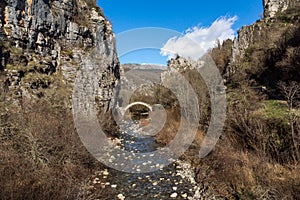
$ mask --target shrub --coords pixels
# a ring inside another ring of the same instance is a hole
[[[72,116],[70,110],[59,108],[54,108],[47,100],[43,100],[33,103],[29,102],[23,103],[21,110],[8,102],[1,102],[0,106],[1,112],[0,125],[1,123],[0,136],[1,143],[0,148],[0,158],[1,162],[0,169],[0,199],[77,199],[81,188],[81,182],[96,171],[103,167],[95,161],[85,149],[75,131]]]

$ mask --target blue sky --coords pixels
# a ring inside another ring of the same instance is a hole
[[[226,36],[230,37],[231,39],[230,30],[235,32],[244,25],[248,25],[253,23],[258,20],[263,12],[262,4],[262,0],[232,0],[222,1],[218,0],[212,1],[190,0],[179,1],[173,0],[154,0],[150,1],[136,0],[98,0],[97,3],[103,10],[106,17],[113,24],[113,30],[117,35],[125,31],[138,28],[149,27],[157,27],[170,29],[186,35],[188,28],[189,30],[189,35],[193,35],[197,38],[204,33],[210,34],[216,30],[227,32]],[[154,63],[165,64],[168,57],[161,56],[161,49],[146,49],[132,52],[120,57],[121,63]],[[165,38],[165,42],[162,41],[161,48],[165,46],[177,48],[180,48],[184,40],[184,36],[180,36],[183,37],[169,42],[167,38]],[[215,23],[215,26],[222,26],[209,29],[215,21],[221,17],[226,17],[224,23]],[[224,25],[230,25],[230,29],[224,29]],[[117,39],[117,46],[119,49],[119,43]],[[238,17],[232,21],[234,16]]]

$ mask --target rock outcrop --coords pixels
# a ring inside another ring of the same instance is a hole
[[[298,48],[297,38],[299,37],[300,17],[300,0],[263,0],[264,8],[264,18],[256,21],[254,24],[242,27],[238,32],[238,37],[233,42],[231,61],[225,72],[227,78],[230,77],[239,70],[244,70],[251,77],[257,80],[261,84],[265,84],[275,86],[275,82],[281,72],[281,77],[288,76],[288,74],[282,74],[288,71],[289,74],[293,74],[292,71],[276,68],[287,56],[287,49],[292,48],[297,52],[294,48]],[[269,79],[265,77],[263,81],[262,76],[274,76],[276,72],[276,78]],[[271,71],[274,74],[270,74]]]
[[[0,69],[4,75],[2,81],[6,88],[2,93],[6,92],[6,98],[16,99],[31,98],[51,97],[59,92],[71,96],[71,93],[76,74],[88,62],[95,66],[90,69],[99,79],[99,93],[97,98],[102,106],[107,107],[110,99],[112,95],[115,83],[119,77],[119,63],[116,52],[115,45],[115,40],[111,25],[104,16],[100,8],[96,6],[96,2],[91,0],[3,0],[0,3]],[[93,58],[99,60],[94,62]],[[66,102],[70,106],[70,101]]]
[[[289,8],[295,6],[298,2],[299,4],[299,0],[263,0],[264,12],[264,17],[267,18],[271,18],[275,17],[278,13],[281,13],[285,11]]]
[[[263,0],[264,8],[264,18],[258,21],[251,25],[247,26],[243,26],[238,32],[238,38],[235,39],[233,49],[233,61],[241,59],[245,54],[245,50],[254,45],[260,43],[265,40],[268,40],[269,44],[265,44],[269,47],[276,41],[278,41],[282,35],[281,34],[290,27],[292,21],[297,21],[299,16],[300,0]],[[274,18],[271,21],[270,18]]]

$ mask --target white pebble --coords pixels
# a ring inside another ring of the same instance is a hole
[[[171,198],[175,198],[179,195],[176,193],[174,193],[170,195]]]
[[[187,198],[188,195],[185,193],[180,196],[183,198]]]
[[[109,174],[109,172],[105,170],[103,173],[104,176],[108,176]]]
[[[123,200],[125,199],[125,196],[123,194],[119,194],[117,195],[118,199]]]

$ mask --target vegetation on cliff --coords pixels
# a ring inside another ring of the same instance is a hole
[[[109,102],[119,74],[119,66],[111,26],[94,0],[22,1],[5,0],[0,3],[0,158],[0,199],[86,199],[89,191],[93,190],[93,197],[111,199],[108,190],[85,188],[87,177],[103,168],[84,148],[76,132],[72,117],[70,100],[76,72],[82,69],[88,58],[87,54],[95,48],[101,51],[101,64],[97,63],[100,69],[91,72],[99,75],[101,93],[96,98],[100,108],[99,118],[106,123],[106,130],[111,132],[114,126],[109,112]],[[180,57],[170,60],[169,67],[177,67],[198,95],[200,115],[200,126],[194,142],[182,157],[192,163],[195,169],[197,182],[213,194],[224,199],[300,199],[300,110],[300,34],[299,1],[295,0],[286,1],[264,0],[265,10],[264,17],[252,25],[243,27],[234,41],[228,40],[219,45],[210,52],[225,81],[228,104],[227,115],[224,132],[215,148],[206,158],[199,160],[198,153],[206,133],[211,115],[210,97],[205,82],[188,61]],[[130,101],[141,101],[151,104],[162,104],[167,111],[167,121],[165,127],[155,136],[158,142],[166,144],[174,138],[180,124],[180,106],[176,97],[169,89],[153,84],[150,95],[145,96],[142,90],[133,94]],[[131,107],[130,111],[147,112],[143,106]]]
[[[299,55],[300,49],[299,30],[300,26],[299,17],[299,5],[295,2],[289,5],[287,9],[280,9],[276,14],[268,15],[254,24],[240,29],[238,38],[234,41],[229,40],[219,44],[217,48],[211,50],[210,54],[223,75],[227,87],[226,91],[228,100],[227,117],[224,132],[213,152],[204,159],[199,160],[198,152],[204,137],[210,114],[209,96],[202,80],[193,70],[188,60],[181,62],[182,58],[178,57],[169,62],[169,67],[182,68],[181,72],[191,84],[197,93],[199,100],[199,108],[201,112],[200,128],[193,144],[183,157],[193,163],[196,169],[198,182],[204,184],[209,183],[209,187],[215,194],[219,194],[221,198],[232,199],[299,199],[300,192],[299,188],[300,182],[299,170],[300,152],[300,116],[299,112],[300,88],[300,59]],[[163,88],[155,88],[156,94],[156,103],[161,103],[168,108],[168,119],[165,127],[157,136],[157,141],[166,144],[170,142],[175,136],[179,126],[180,117],[180,109],[175,99],[165,97],[172,97],[172,92]],[[133,100],[139,99],[140,94],[137,93]]]
[[[0,4],[0,130],[0,199],[87,199],[85,183],[90,176],[103,168],[87,151],[83,146],[78,136],[74,125],[71,107],[71,99],[76,73],[81,70],[89,55],[95,47],[101,52],[102,66],[96,65],[95,74],[99,72],[102,78],[98,85],[104,88],[104,93],[98,95],[100,116],[105,119],[105,124],[112,125],[106,116],[110,114],[105,107],[118,76],[118,59],[115,53],[115,45],[110,23],[106,20],[100,8],[96,6],[96,0],[38,1],[3,0]],[[94,195],[110,197],[104,190],[99,189]],[[104,44],[110,51],[102,48]]]

